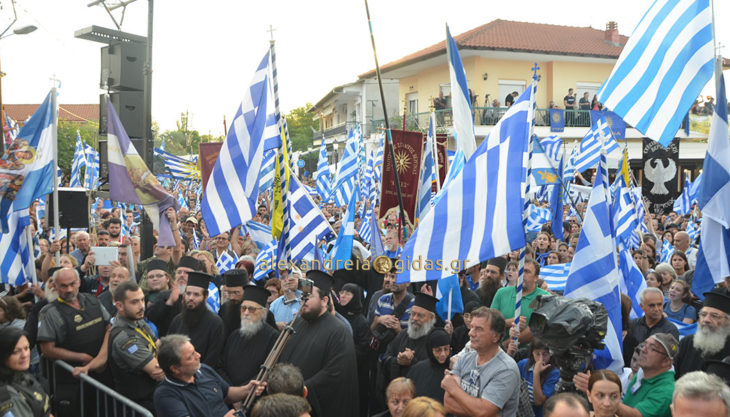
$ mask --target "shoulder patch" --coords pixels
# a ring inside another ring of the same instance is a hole
[[[135,344],[133,344],[126,349],[129,354],[133,354],[138,350],[138,346]]]

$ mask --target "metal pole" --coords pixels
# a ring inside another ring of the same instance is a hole
[[[0,126],[4,126],[6,122],[5,114],[4,109],[2,102],[2,79],[3,75],[1,70],[0,72]],[[3,128],[2,136],[2,140],[0,140],[0,156],[4,155],[5,149],[5,133]]]
[[[58,146],[57,131],[58,125],[57,120],[58,114],[57,91],[56,87],[54,86],[51,91],[51,99],[53,115],[52,132],[53,172],[53,181],[54,185],[53,190],[53,217],[54,223],[55,239],[58,240],[61,231],[59,216],[59,203],[58,192],[59,184],[57,172],[58,170]],[[56,253],[56,265],[60,265],[60,251]]]
[[[151,121],[151,99],[152,77],[152,57],[154,0],[148,0],[147,42],[147,46],[146,61],[144,69],[145,84],[144,89],[144,110],[143,114],[144,138],[144,160],[146,165],[152,170],[153,164],[153,155],[154,139],[152,134]],[[154,241],[152,224],[148,216],[143,215],[141,221],[140,227],[141,249],[141,258],[144,259],[153,256]]]

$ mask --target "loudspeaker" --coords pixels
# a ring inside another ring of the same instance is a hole
[[[143,113],[144,107],[144,101],[143,92],[131,91],[123,91],[121,92],[114,92],[109,94],[109,98],[115,109],[125,131],[130,138],[138,137],[136,138],[144,137],[144,128],[143,123],[144,117]],[[108,122],[105,95],[100,95],[100,107],[99,134],[106,134],[108,129]]]
[[[104,90],[121,91],[142,91],[144,87],[144,67],[146,59],[146,45],[142,43],[132,42],[125,42],[121,43],[115,43],[101,49],[101,57],[100,88]]]
[[[59,219],[60,227],[65,228],[89,228],[89,217],[88,198],[85,189],[60,187],[58,192],[59,204]],[[48,226],[54,226],[53,211],[53,193],[50,193],[47,201],[48,221]]]

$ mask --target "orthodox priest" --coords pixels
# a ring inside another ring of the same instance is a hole
[[[173,318],[169,328],[168,334],[181,334],[189,336],[196,351],[201,355],[201,362],[215,368],[219,367],[224,342],[223,337],[223,323],[221,318],[207,308],[206,301],[208,297],[208,289],[212,276],[199,272],[187,272],[188,278],[183,297],[183,307],[181,312]]]
[[[317,417],[359,416],[358,384],[355,364],[356,360],[353,338],[346,326],[327,310],[331,297],[330,293],[333,283],[332,276],[323,271],[309,270],[306,275],[314,284],[311,295],[302,306],[300,315],[293,324],[294,331],[279,360],[297,366],[302,372],[308,392],[308,399],[312,407],[312,416]]]
[[[267,312],[267,299],[270,293],[264,288],[249,284],[245,289],[240,307],[240,322],[239,329],[234,331],[230,334],[224,347],[223,362],[219,374],[229,383],[236,386],[247,384],[256,377],[259,370],[277,340],[278,332],[265,323]]]

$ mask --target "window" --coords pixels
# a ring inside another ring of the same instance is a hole
[[[576,106],[578,105],[578,101],[582,98],[585,92],[589,92],[589,97],[588,97],[591,102],[593,98],[597,93],[600,88],[601,84],[599,83],[576,83]]]
[[[505,106],[505,99],[507,95],[517,90],[518,95],[525,91],[525,81],[513,80],[499,80],[498,84],[499,92],[498,96],[494,97],[499,100],[501,106]]]
[[[409,93],[406,95],[406,99],[408,106],[408,113],[411,114],[417,114],[418,112],[418,93]]]

